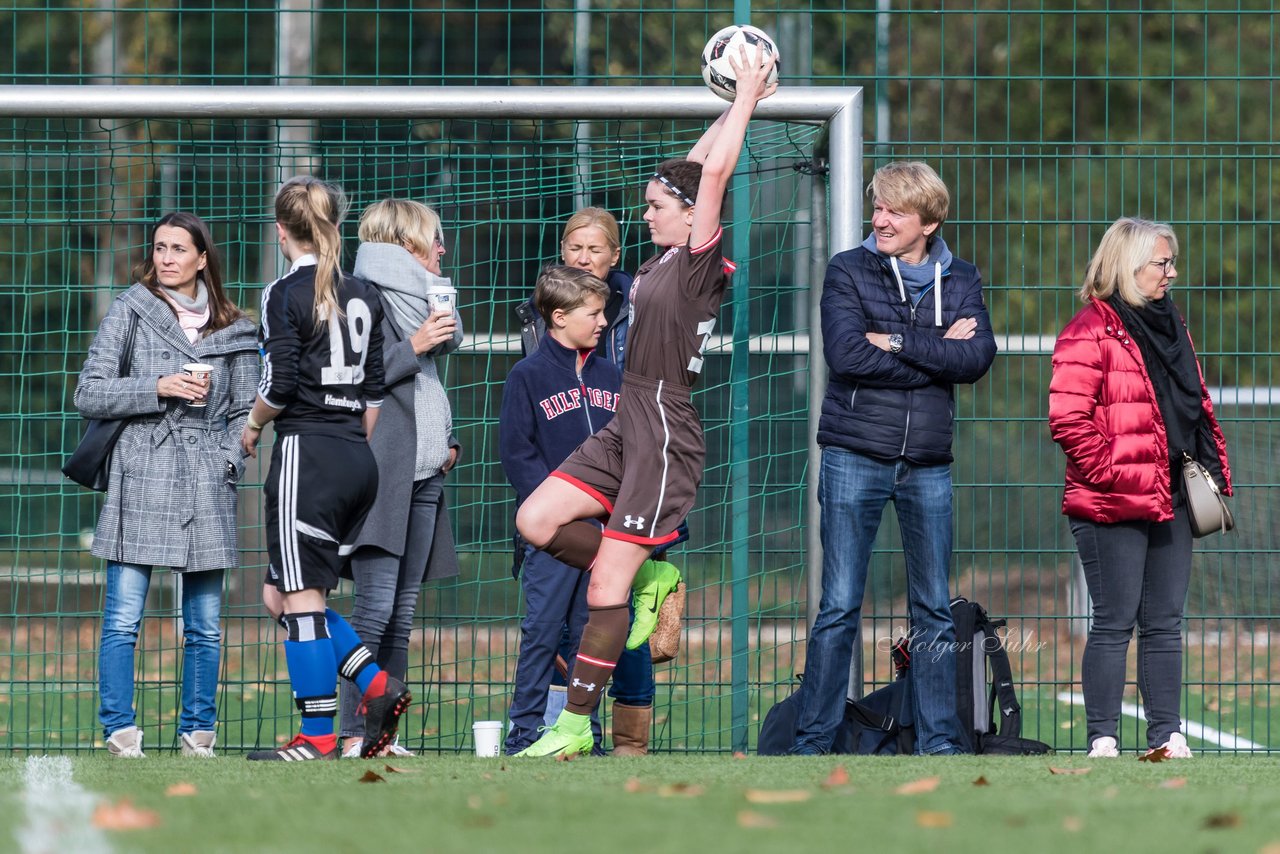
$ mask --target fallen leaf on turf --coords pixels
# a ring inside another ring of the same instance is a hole
[[[363,776],[358,781],[362,783],[370,783],[385,782],[385,778],[378,774],[372,770],[367,770]]]
[[[473,810],[478,810],[482,808],[483,804],[482,798],[478,795],[473,794],[473,795],[468,796],[467,803],[468,807]]]
[[[952,814],[948,812],[930,811],[919,811],[916,815],[916,825],[923,828],[947,828],[951,826],[953,822],[953,818]]]
[[[1052,775],[1084,775],[1089,773],[1094,769],[1090,768],[1062,768],[1049,766],[1049,770]]]
[[[1241,823],[1241,817],[1236,813],[1215,813],[1207,816],[1204,822],[1204,827],[1210,829],[1224,829],[1238,827]]]
[[[1022,816],[1009,816],[1004,819],[1006,825],[1011,828],[1019,828],[1025,826],[1027,822],[1026,818]]]
[[[740,827],[751,829],[764,829],[777,827],[777,820],[771,817],[752,811],[744,810],[737,813],[737,822]]]
[[[936,776],[923,778],[900,785],[895,790],[897,794],[904,795],[912,795],[926,793],[930,792],[936,789],[940,783],[940,777]]]
[[[1102,793],[1102,797],[1106,799],[1110,799],[1114,798],[1118,795],[1119,791],[1118,787],[1114,786],[1108,786]]]
[[[1164,781],[1160,784],[1160,788],[1169,789],[1176,789],[1185,787],[1187,783],[1187,779],[1184,777],[1175,777]]]
[[[1276,841],[1267,844],[1258,850],[1257,854],[1280,854],[1280,841]]]
[[[165,791],[166,796],[171,797],[184,797],[197,795],[198,791],[195,785],[188,782],[182,782],[171,785]]]
[[[738,760],[747,759],[747,754],[740,751],[735,751],[732,755],[733,759]]]
[[[796,803],[806,801],[812,797],[812,793],[806,790],[770,790],[748,789],[745,793],[746,800],[751,803],[764,804]]]
[[[560,753],[555,756],[555,761],[560,762],[570,762],[575,758],[576,754],[570,753]]]
[[[1167,748],[1161,747],[1152,749],[1139,758],[1139,760],[1145,762],[1158,763],[1170,758]]]
[[[482,779],[488,781],[492,781],[493,778],[491,774],[487,773],[486,773],[482,775]]]
[[[92,824],[99,828],[116,831],[147,829],[159,826],[161,822],[160,817],[153,811],[136,808],[127,798],[115,803],[102,803],[96,807],[92,816]]]
[[[700,785],[684,783],[676,783],[665,785],[658,788],[657,793],[660,797],[698,797],[705,793],[705,788]]]
[[[849,773],[843,765],[837,765],[830,773],[821,785],[825,788],[835,788],[849,785],[850,781]]]
[[[990,785],[988,781],[985,776],[981,776],[972,782],[974,786],[986,786]]]
[[[421,772],[417,770],[399,767],[388,764],[384,764],[384,767],[387,772],[394,773],[416,774]]]
[[[649,791],[650,787],[641,782],[638,778],[632,777],[624,784],[624,790],[629,793],[637,793]]]
[[[1083,827],[1083,822],[1081,818],[1077,816],[1066,816],[1063,820],[1062,825],[1064,830],[1070,832],[1079,832]]]

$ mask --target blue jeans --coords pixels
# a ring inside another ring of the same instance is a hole
[[[108,562],[99,658],[100,721],[105,736],[136,724],[133,703],[135,651],[152,572],[151,566]],[[224,570],[181,573],[184,650],[182,676],[182,707],[178,725],[179,733],[214,730],[216,725],[216,696],[220,659],[220,612]]]
[[[907,572],[909,612],[913,642],[910,673],[918,752],[924,754],[958,752],[962,743],[955,703],[955,630],[950,611],[949,568],[952,532],[952,491],[949,465],[915,466],[903,460],[883,461],[835,447],[823,448],[818,491],[821,508],[821,536],[824,553],[820,610],[809,638],[804,685],[793,753],[826,753],[831,747],[833,734],[843,717],[854,645],[858,643],[862,603],[873,545],[886,502],[893,501],[898,517]]]

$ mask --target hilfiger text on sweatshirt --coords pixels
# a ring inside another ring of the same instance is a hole
[[[568,412],[582,409],[584,395],[590,406],[615,412],[620,394],[606,390],[591,388],[579,388],[563,391],[543,399],[539,403],[548,422]]]

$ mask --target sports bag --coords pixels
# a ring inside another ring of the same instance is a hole
[[[65,462],[61,470],[69,479],[80,485],[99,492],[107,491],[109,483],[110,459],[113,450],[124,428],[130,422],[129,418],[114,419],[88,419],[85,431],[80,442]],[[131,371],[132,355],[138,320],[137,314],[130,310],[130,319],[119,363],[117,377],[127,377]]]
[[[911,716],[910,680],[899,679],[857,700],[846,700],[844,714],[834,733],[830,754],[846,754],[887,755],[914,752],[915,739]],[[804,685],[802,680],[798,690],[773,706],[763,721],[757,743],[757,754],[764,756],[788,755],[795,741],[798,716]]]

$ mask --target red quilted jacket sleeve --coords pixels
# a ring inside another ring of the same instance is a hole
[[[1053,353],[1049,400],[1049,423],[1052,439],[1064,449],[1070,465],[1093,486],[1105,489],[1113,483],[1115,476],[1111,466],[1111,441],[1102,428],[1102,419],[1098,411],[1103,381],[1102,353],[1099,338],[1083,313],[1072,320],[1058,337]]]

